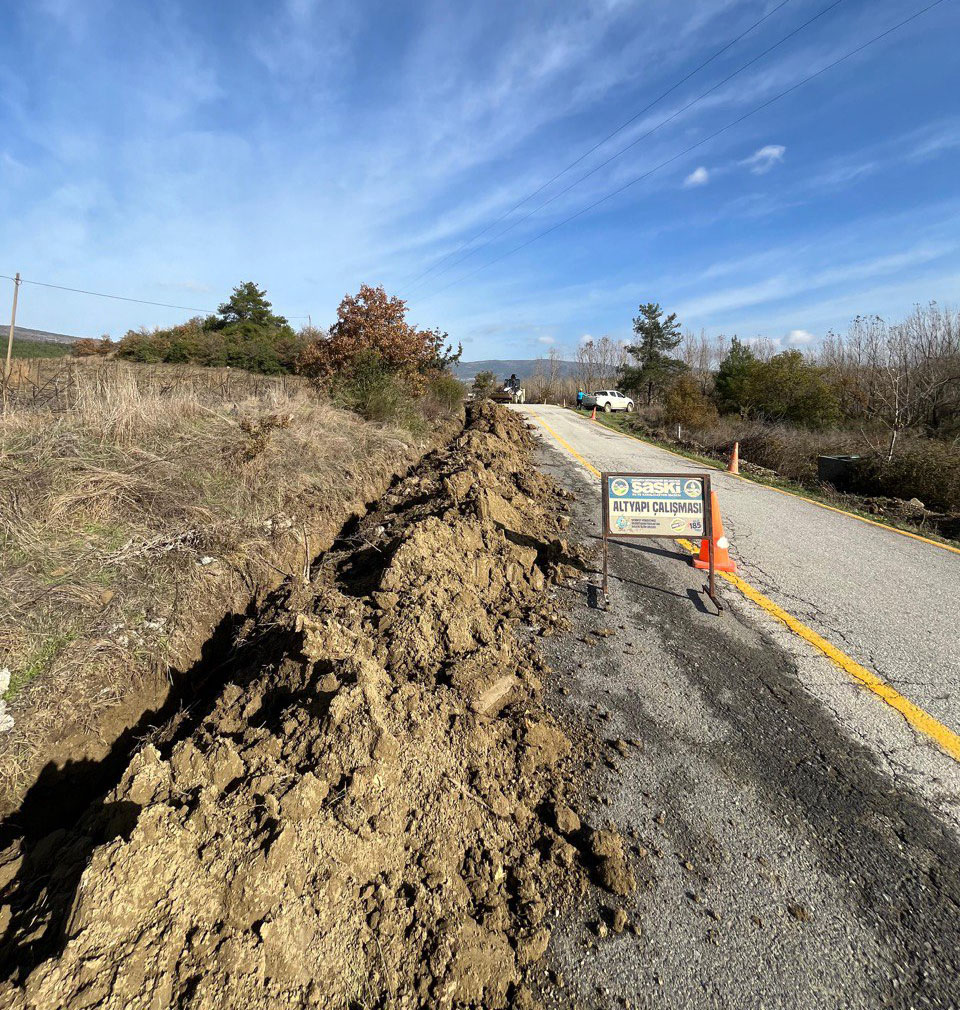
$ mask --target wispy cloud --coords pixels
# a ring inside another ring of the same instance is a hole
[[[931,125],[914,132],[913,136],[907,142],[907,156],[912,160],[924,160],[960,148],[960,120],[949,120],[948,121]]]
[[[709,180],[710,174],[707,168],[703,166],[699,166],[684,178],[684,186],[688,188],[702,186],[706,184]]]
[[[341,296],[368,281],[398,288],[487,227],[771,6],[766,0],[645,0],[641,19],[636,1],[455,5],[436,0],[280,0],[267,20],[254,0],[220,4],[128,5],[118,20],[115,0],[15,5],[0,40],[0,270],[78,286],[176,302],[165,285],[194,285],[215,303],[243,278],[264,284],[279,311],[329,321]],[[956,189],[951,163],[960,125],[948,101],[933,102],[960,13],[942,4],[920,61],[917,41],[907,35],[885,49],[878,47],[830,76],[831,100],[809,107],[817,92],[805,89],[554,232],[472,277],[468,273],[590,204],[797,81],[899,9],[897,0],[842,6],[502,237],[500,224],[483,233],[490,245],[457,267],[430,275],[454,286],[430,300],[440,283],[418,285],[411,302],[415,320],[475,341],[475,350],[518,354],[577,344],[583,334],[627,335],[638,302],[657,299],[697,326],[747,322],[763,333],[823,332],[822,320],[803,311],[889,281],[916,282],[914,297],[956,297],[953,291],[926,291],[927,277],[947,277],[960,256],[948,234],[930,230],[939,200]],[[22,304],[28,320],[51,329],[122,332],[127,326],[175,321],[163,313],[32,289]],[[728,72],[718,62],[675,91],[522,210],[521,214],[678,110]],[[884,230],[866,217],[877,206],[889,219],[908,204],[911,219]],[[771,39],[788,30],[787,11],[767,24]],[[660,61],[643,58],[665,36],[673,42]],[[731,68],[748,57],[746,43],[729,54]],[[883,119],[881,138],[867,125]]]
[[[813,270],[805,261],[782,262],[778,253],[767,252],[770,273],[752,283],[714,291],[683,302],[680,309],[682,316],[698,320],[792,297],[800,289],[809,292],[838,285],[855,283],[881,276],[895,275],[907,269],[929,263],[957,251],[959,243],[955,242],[921,242],[909,249],[880,256],[860,257]]]
[[[784,145],[765,145],[759,149],[751,156],[743,160],[741,164],[749,168],[752,173],[759,175],[764,174],[769,171],[776,165],[783,161],[786,149]]]

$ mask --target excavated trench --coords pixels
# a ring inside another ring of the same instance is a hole
[[[549,942],[549,915],[561,899],[584,886],[587,866],[614,890],[632,886],[618,836],[583,828],[567,806],[574,763],[571,742],[541,705],[542,678],[549,674],[529,635],[548,634],[565,620],[549,590],[551,580],[573,574],[580,561],[563,540],[565,494],[529,464],[530,437],[519,417],[481,404],[454,445],[431,454],[314,562],[309,583],[282,586],[260,611],[226,620],[204,658],[161,712],[149,714],[97,767],[74,767],[37,786],[7,826],[0,861],[1,1007],[36,1008],[221,1007],[534,1006],[527,977]]]
[[[177,742],[188,737],[206,719],[226,683],[247,683],[264,669],[274,667],[295,647],[300,637],[279,617],[289,610],[296,588],[288,581],[260,596],[251,597],[244,612],[225,613],[199,651],[199,658],[186,669],[169,668],[166,677],[167,687],[158,706],[156,688],[144,688],[139,719],[112,739],[107,753],[99,759],[80,758],[46,764],[16,809],[0,822],[0,979],[23,979],[36,964],[55,953],[62,943],[65,921],[75,889],[92,851],[135,823],[137,810],[131,805],[108,808],[102,800],[118,784],[133,755],[147,743],[168,756]],[[349,518],[328,548],[312,560],[311,570],[333,555],[350,553],[348,548],[362,518],[356,514]],[[76,836],[83,840],[72,848],[68,866],[60,871],[58,888],[47,888],[49,858]],[[390,481],[388,495],[417,470],[416,465]],[[380,507],[378,500],[367,505],[366,515]],[[135,697],[123,699],[126,709],[136,706]],[[82,818],[86,828],[78,837],[75,827]]]
[[[136,724],[117,737],[104,759],[71,761],[62,766],[48,764],[26,795],[21,806],[0,825],[0,978],[23,979],[38,963],[61,949],[66,921],[81,876],[95,848],[121,836],[128,837],[140,808],[135,804],[104,799],[119,782],[133,755],[148,742],[168,756],[176,742],[189,736],[210,712],[225,683],[246,681],[290,650],[294,640],[288,629],[270,625],[266,616],[282,606],[290,590],[281,586],[259,607],[251,606],[247,613],[226,615],[203,648],[202,658],[187,671],[170,671],[170,692],[161,707],[145,711]],[[246,642],[239,637],[244,627],[267,627],[267,631]],[[66,854],[70,858],[55,870],[57,887],[48,887],[52,867]]]

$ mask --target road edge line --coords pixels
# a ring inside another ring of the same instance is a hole
[[[901,694],[875,674],[860,664],[808,626],[785,610],[756,588],[735,574],[720,571],[718,574],[733,586],[748,600],[758,606],[860,683],[902,716],[911,727],[933,741],[950,757],[960,763],[960,736]],[[555,440],[598,477],[602,474],[596,468],[559,435],[537,414],[531,410],[531,414]],[[697,548],[687,539],[677,539],[678,543],[693,554]]]

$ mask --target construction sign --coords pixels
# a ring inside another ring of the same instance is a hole
[[[622,535],[701,538],[704,534],[706,506],[705,478],[701,476],[637,476],[607,474],[607,495],[608,533]]]
[[[608,567],[608,538],[613,537],[655,537],[679,539],[699,539],[707,549],[709,577],[707,593],[719,609],[714,590],[715,576],[712,497],[709,474],[617,473],[604,472],[601,476],[603,527],[603,595],[607,597]]]

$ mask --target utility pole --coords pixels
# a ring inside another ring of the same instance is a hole
[[[7,395],[7,388],[9,381],[11,370],[12,344],[14,337],[19,287],[21,283],[20,272],[17,272],[14,280],[14,287],[12,311],[8,339],[3,379],[3,409],[6,413]]]

